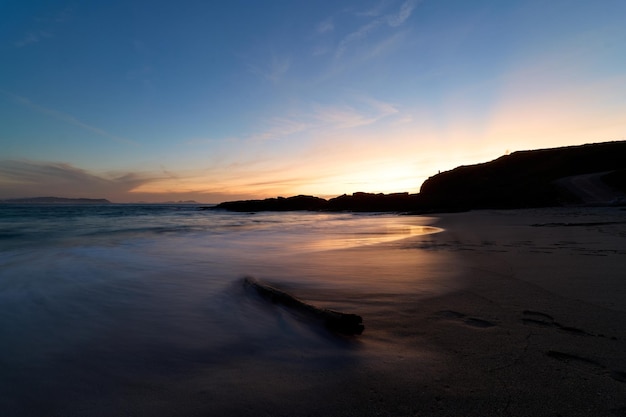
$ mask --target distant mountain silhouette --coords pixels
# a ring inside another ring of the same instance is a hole
[[[557,180],[567,177],[596,173],[606,173],[599,176],[602,182],[626,194],[626,141],[620,141],[567,147],[516,152],[486,163],[458,167],[431,177],[424,182],[419,194],[400,193],[386,194],[355,193],[351,195],[343,195],[329,200],[308,196],[282,197],[263,200],[252,200],[221,203],[213,208],[237,211],[282,211],[301,210],[324,211],[352,211],[435,212],[490,208],[502,208],[506,209],[557,206],[582,202],[576,194],[557,184]]]
[[[111,202],[105,199],[74,198],[48,197],[36,197],[32,198],[23,198],[0,200],[0,203],[27,204],[111,204]]]

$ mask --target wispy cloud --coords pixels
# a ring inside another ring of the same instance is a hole
[[[157,73],[154,68],[154,67],[148,64],[146,64],[140,67],[130,70],[126,73],[126,78],[133,81],[138,82],[145,90],[149,91],[153,91],[155,87],[155,80],[157,77]]]
[[[325,55],[332,53],[332,47],[319,45],[312,49],[312,56],[317,57]]]
[[[254,141],[260,141],[279,140],[295,134],[306,132],[325,132],[355,128],[372,124],[384,118],[400,112],[397,108],[392,104],[364,95],[353,95],[349,103],[328,105],[313,103],[308,111],[288,117],[275,117],[266,122],[267,128],[259,133],[251,135],[247,140]]]
[[[48,196],[91,197],[116,198],[151,179],[137,173],[123,173],[106,177],[96,175],[66,163],[38,162],[23,160],[0,160],[0,195],[6,198],[14,198],[38,196]]]
[[[33,19],[37,22],[45,22],[64,23],[70,20],[73,16],[73,8],[69,6],[61,10],[53,12],[48,14],[40,15]]]
[[[352,128],[371,124],[376,121],[376,117],[371,117],[349,106],[334,106],[332,107],[323,107],[318,109],[315,113],[316,120],[324,126],[342,129]]]
[[[367,96],[363,96],[359,99],[368,105],[377,112],[376,120],[386,117],[390,115],[398,113],[399,111],[396,106],[390,103],[375,99],[371,97]]]
[[[29,99],[0,89],[0,92],[16,101],[20,104],[38,112],[52,117],[56,119],[81,128],[96,134],[100,136],[114,141],[120,143],[137,145],[137,142],[112,134],[98,127],[86,123],[69,114],[52,109],[36,104]]]
[[[54,21],[59,23],[63,23],[70,20],[72,17],[73,13],[73,9],[70,7],[66,7],[66,8],[58,13],[53,17]]]
[[[341,58],[352,45],[358,42],[366,39],[374,32],[380,28],[386,26],[393,28],[401,27],[409,18],[418,4],[420,0],[406,0],[401,4],[400,9],[396,12],[382,15],[382,10],[387,4],[387,2],[380,3],[379,7],[359,14],[375,18],[354,31],[345,36],[338,44],[335,53],[335,58]]]
[[[371,102],[369,108],[363,109],[359,109],[349,106],[342,106],[320,107],[315,113],[315,119],[324,127],[336,129],[349,129],[373,124],[385,117],[398,112],[393,106],[380,102]]]
[[[320,175],[319,173],[299,176],[293,176],[289,177],[289,172],[286,168],[281,174],[265,180],[243,183],[242,186],[254,190],[263,189],[267,192],[274,189],[278,190],[282,189],[283,190],[296,187],[306,186],[318,181],[322,181],[329,176]]]
[[[53,36],[52,34],[45,31],[40,31],[36,32],[31,32],[18,41],[17,40],[14,44],[17,48],[21,48],[31,44],[37,43],[46,38],[49,38]]]
[[[388,6],[391,1],[392,0],[380,0],[376,5],[371,8],[364,10],[363,10],[356,12],[357,17],[358,16],[371,17],[377,17],[383,14],[384,9]]]
[[[240,140],[236,137],[226,137],[222,138],[216,137],[193,137],[186,140],[184,140],[184,144],[192,146],[201,145],[214,145],[218,143],[235,143]]]
[[[230,199],[252,198],[254,194],[247,194],[234,190],[231,183],[213,185],[210,178],[200,176],[198,172],[187,172],[183,174],[169,170],[163,166],[159,172],[113,172],[97,174],[66,163],[57,162],[20,160],[0,160],[0,199],[49,196],[76,198],[105,198],[115,202],[132,202],[140,200],[154,202],[177,200],[194,200],[202,202],[218,202]]]
[[[377,19],[372,21],[367,24],[362,26],[357,30],[349,34],[341,40],[337,47],[335,54],[336,57],[339,58],[344,55],[349,46],[357,41],[361,40],[367,37],[368,34],[376,29],[384,23],[384,19]]]
[[[270,67],[269,66],[269,71],[266,76],[270,81],[276,82],[280,80],[287,72],[291,66],[291,60],[288,58],[278,58],[273,55]]]
[[[362,59],[365,60],[374,59],[386,53],[390,50],[394,48],[405,39],[406,32],[397,32],[389,36],[372,43],[362,55]]]
[[[66,8],[66,9],[51,15],[40,17],[33,19],[37,22],[37,26],[43,26],[46,28],[42,30],[32,30],[14,43],[14,47],[21,48],[41,42],[45,39],[53,37],[56,28],[61,25],[70,20],[72,16],[72,8]]]
[[[287,57],[280,57],[272,53],[263,65],[249,64],[248,65],[250,72],[274,83],[278,83],[290,69],[291,65],[291,59]]]
[[[334,21],[332,17],[330,17],[319,23],[317,27],[317,32],[321,34],[324,34],[333,31],[335,26],[334,25]]]
[[[398,13],[387,16],[387,21],[390,26],[395,27],[402,25],[411,15],[413,11],[418,4],[420,0],[407,0],[402,4],[400,9]]]
[[[269,140],[280,139],[290,135],[304,131],[312,127],[310,123],[302,120],[279,117],[275,117],[267,122],[268,127],[260,133],[251,136],[250,139],[257,141],[265,141]]]
[[[362,94],[354,94],[349,104],[323,106],[315,105],[314,117],[319,127],[326,130],[331,129],[348,129],[373,124],[384,118],[400,112],[393,104]]]

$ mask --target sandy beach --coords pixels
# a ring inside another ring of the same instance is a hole
[[[439,215],[432,223],[446,231],[403,240],[401,245],[409,255],[418,247],[439,256],[432,268],[433,275],[454,278],[447,294],[412,299],[409,293],[389,299],[355,301],[350,308],[364,315],[366,331],[358,340],[348,340],[339,355],[317,367],[277,359],[275,365],[255,362],[241,373],[238,388],[245,387],[250,391],[225,394],[223,403],[213,403],[211,409],[237,416],[254,411],[255,415],[282,416],[626,416],[626,278],[626,211],[618,208],[563,208],[503,211],[483,211]],[[384,245],[363,249],[371,254],[385,252]],[[314,353],[301,352],[303,358]],[[239,395],[239,403],[230,401]]]
[[[520,210],[488,210],[431,216],[343,217],[336,233],[308,235],[267,233],[262,256],[251,250],[246,264],[232,268],[232,259],[223,267],[224,285],[217,286],[206,277],[217,276],[219,263],[214,260],[186,270],[180,266],[217,249],[187,245],[160,271],[147,247],[112,272],[102,272],[104,289],[70,280],[69,289],[86,288],[78,297],[46,298],[48,309],[37,315],[36,303],[17,303],[4,314],[14,314],[15,320],[5,320],[7,339],[33,341],[7,344],[3,372],[0,414],[15,417],[50,415],[69,416],[343,416],[626,416],[626,210],[618,207],[572,207]],[[245,287],[239,270],[316,306],[361,315],[365,328],[363,335],[347,337],[332,334],[319,323],[267,300]],[[127,284],[116,277],[142,265],[142,254],[149,262]],[[86,309],[85,300],[99,301],[106,300],[104,314]],[[326,226],[329,218],[306,217],[309,228]],[[153,249],[164,258],[174,250],[167,240],[163,250]],[[73,314],[81,307],[92,314],[85,320]],[[307,236],[321,238],[315,245],[306,245]],[[300,224],[305,216],[279,225]],[[125,252],[117,253],[108,259],[123,260]],[[24,308],[22,322],[15,311]],[[154,305],[143,298],[156,296]],[[433,234],[431,226],[444,230]],[[49,281],[39,280],[36,289]]]
[[[408,327],[414,346],[426,346],[433,357],[427,370],[417,366],[412,388],[415,396],[405,415],[478,416],[493,415],[516,416],[625,416],[626,411],[626,280],[623,275],[626,262],[626,211],[614,208],[563,208],[557,209],[501,211],[483,211],[442,215],[438,225],[447,231],[408,244],[456,253],[464,288],[417,304],[410,322],[398,324],[398,328]]]

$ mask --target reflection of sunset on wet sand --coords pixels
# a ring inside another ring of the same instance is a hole
[[[315,249],[326,250],[343,249],[360,246],[371,245],[399,240],[414,236],[434,233],[438,233],[442,229],[428,226],[397,226],[397,228],[391,228],[383,233],[378,233],[374,231],[370,232],[360,232],[312,243],[311,247]]]
[[[433,220],[425,217],[418,218],[407,216],[378,216],[368,219],[364,217],[354,231],[347,229],[329,230],[325,238],[323,235],[319,240],[312,240],[299,247],[305,251],[311,250],[316,251],[344,249],[391,242],[415,236],[441,232],[442,229],[424,224]]]

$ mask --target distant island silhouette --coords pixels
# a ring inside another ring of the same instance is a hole
[[[75,198],[49,197],[35,197],[31,198],[20,198],[0,200],[0,203],[9,204],[112,204],[108,199]]]
[[[359,192],[326,200],[318,197],[300,195],[286,198],[280,197],[261,200],[245,200],[225,202],[204,209],[218,209],[240,212],[275,211],[293,211],[297,210],[320,211],[387,212],[417,212],[422,213],[460,211],[475,209],[508,209],[546,207],[588,203],[603,204],[626,204],[626,140],[593,144],[516,152],[485,163],[463,166],[432,176],[423,183],[419,193],[376,194]]]

